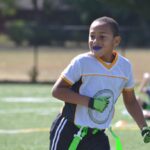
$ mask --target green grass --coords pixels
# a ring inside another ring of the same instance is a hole
[[[59,111],[63,104],[63,103],[51,97],[51,85],[21,84],[0,84],[0,130],[4,130],[11,131],[9,130],[28,129],[47,129],[44,131],[30,132],[14,134],[5,134],[0,133],[0,150],[48,150],[49,144],[49,128],[53,120]],[[122,130],[114,128],[115,133],[120,137],[123,145],[123,150],[149,150],[149,144],[144,144],[139,130],[126,129]],[[121,111],[125,109],[122,103],[122,97],[120,97],[116,105],[116,112],[112,123],[113,127],[115,123],[120,120],[123,120],[131,124],[135,124],[133,120],[127,115],[123,115]],[[112,150],[115,150],[115,142],[112,136],[108,130],[107,133],[111,144]],[[30,101],[32,97],[32,100],[37,100],[44,101],[43,103],[23,102],[26,99]]]
[[[56,115],[62,105],[62,103],[52,103],[51,100],[52,100],[50,92],[51,90],[51,86],[49,85],[17,85],[1,84],[0,87],[0,129],[11,130],[18,129],[39,128],[49,128],[51,124],[52,121]],[[0,150],[43,150],[48,149],[49,143],[49,131],[44,131],[46,132],[40,132],[13,134],[0,134]],[[43,98],[49,98],[49,101],[45,103],[19,103],[7,102],[4,100],[11,100],[11,98],[17,99],[22,98],[40,98],[44,100],[46,100]],[[50,111],[55,108],[55,111]]]

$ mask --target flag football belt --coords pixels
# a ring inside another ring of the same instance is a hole
[[[88,133],[89,132],[91,132],[93,135],[100,131],[103,132],[106,130],[101,130],[96,128],[92,129],[87,127],[85,127],[81,126],[83,127],[77,126],[79,128],[79,132],[78,130],[77,134],[74,134],[74,137],[70,145],[68,150],[76,150],[80,142]],[[116,150],[122,150],[122,147],[121,142],[118,136],[113,132],[112,128],[109,128],[109,130],[111,133],[116,142]]]

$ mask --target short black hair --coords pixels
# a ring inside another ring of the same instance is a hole
[[[109,25],[111,29],[114,36],[119,36],[120,35],[119,32],[119,24],[116,22],[118,21],[116,21],[112,18],[106,16],[98,18],[92,22],[103,22]]]

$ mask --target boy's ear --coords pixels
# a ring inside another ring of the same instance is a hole
[[[116,36],[114,40],[114,47],[116,47],[120,44],[121,40],[121,37],[120,36]]]

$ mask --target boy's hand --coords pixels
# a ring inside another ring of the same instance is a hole
[[[94,98],[90,98],[89,105],[88,106],[92,109],[94,109],[100,112],[103,112],[108,105],[109,103],[109,98],[111,97],[106,96],[108,97],[105,96],[101,96],[103,97]]]
[[[150,127],[143,127],[141,134],[142,134],[144,143],[149,143],[150,141]]]

